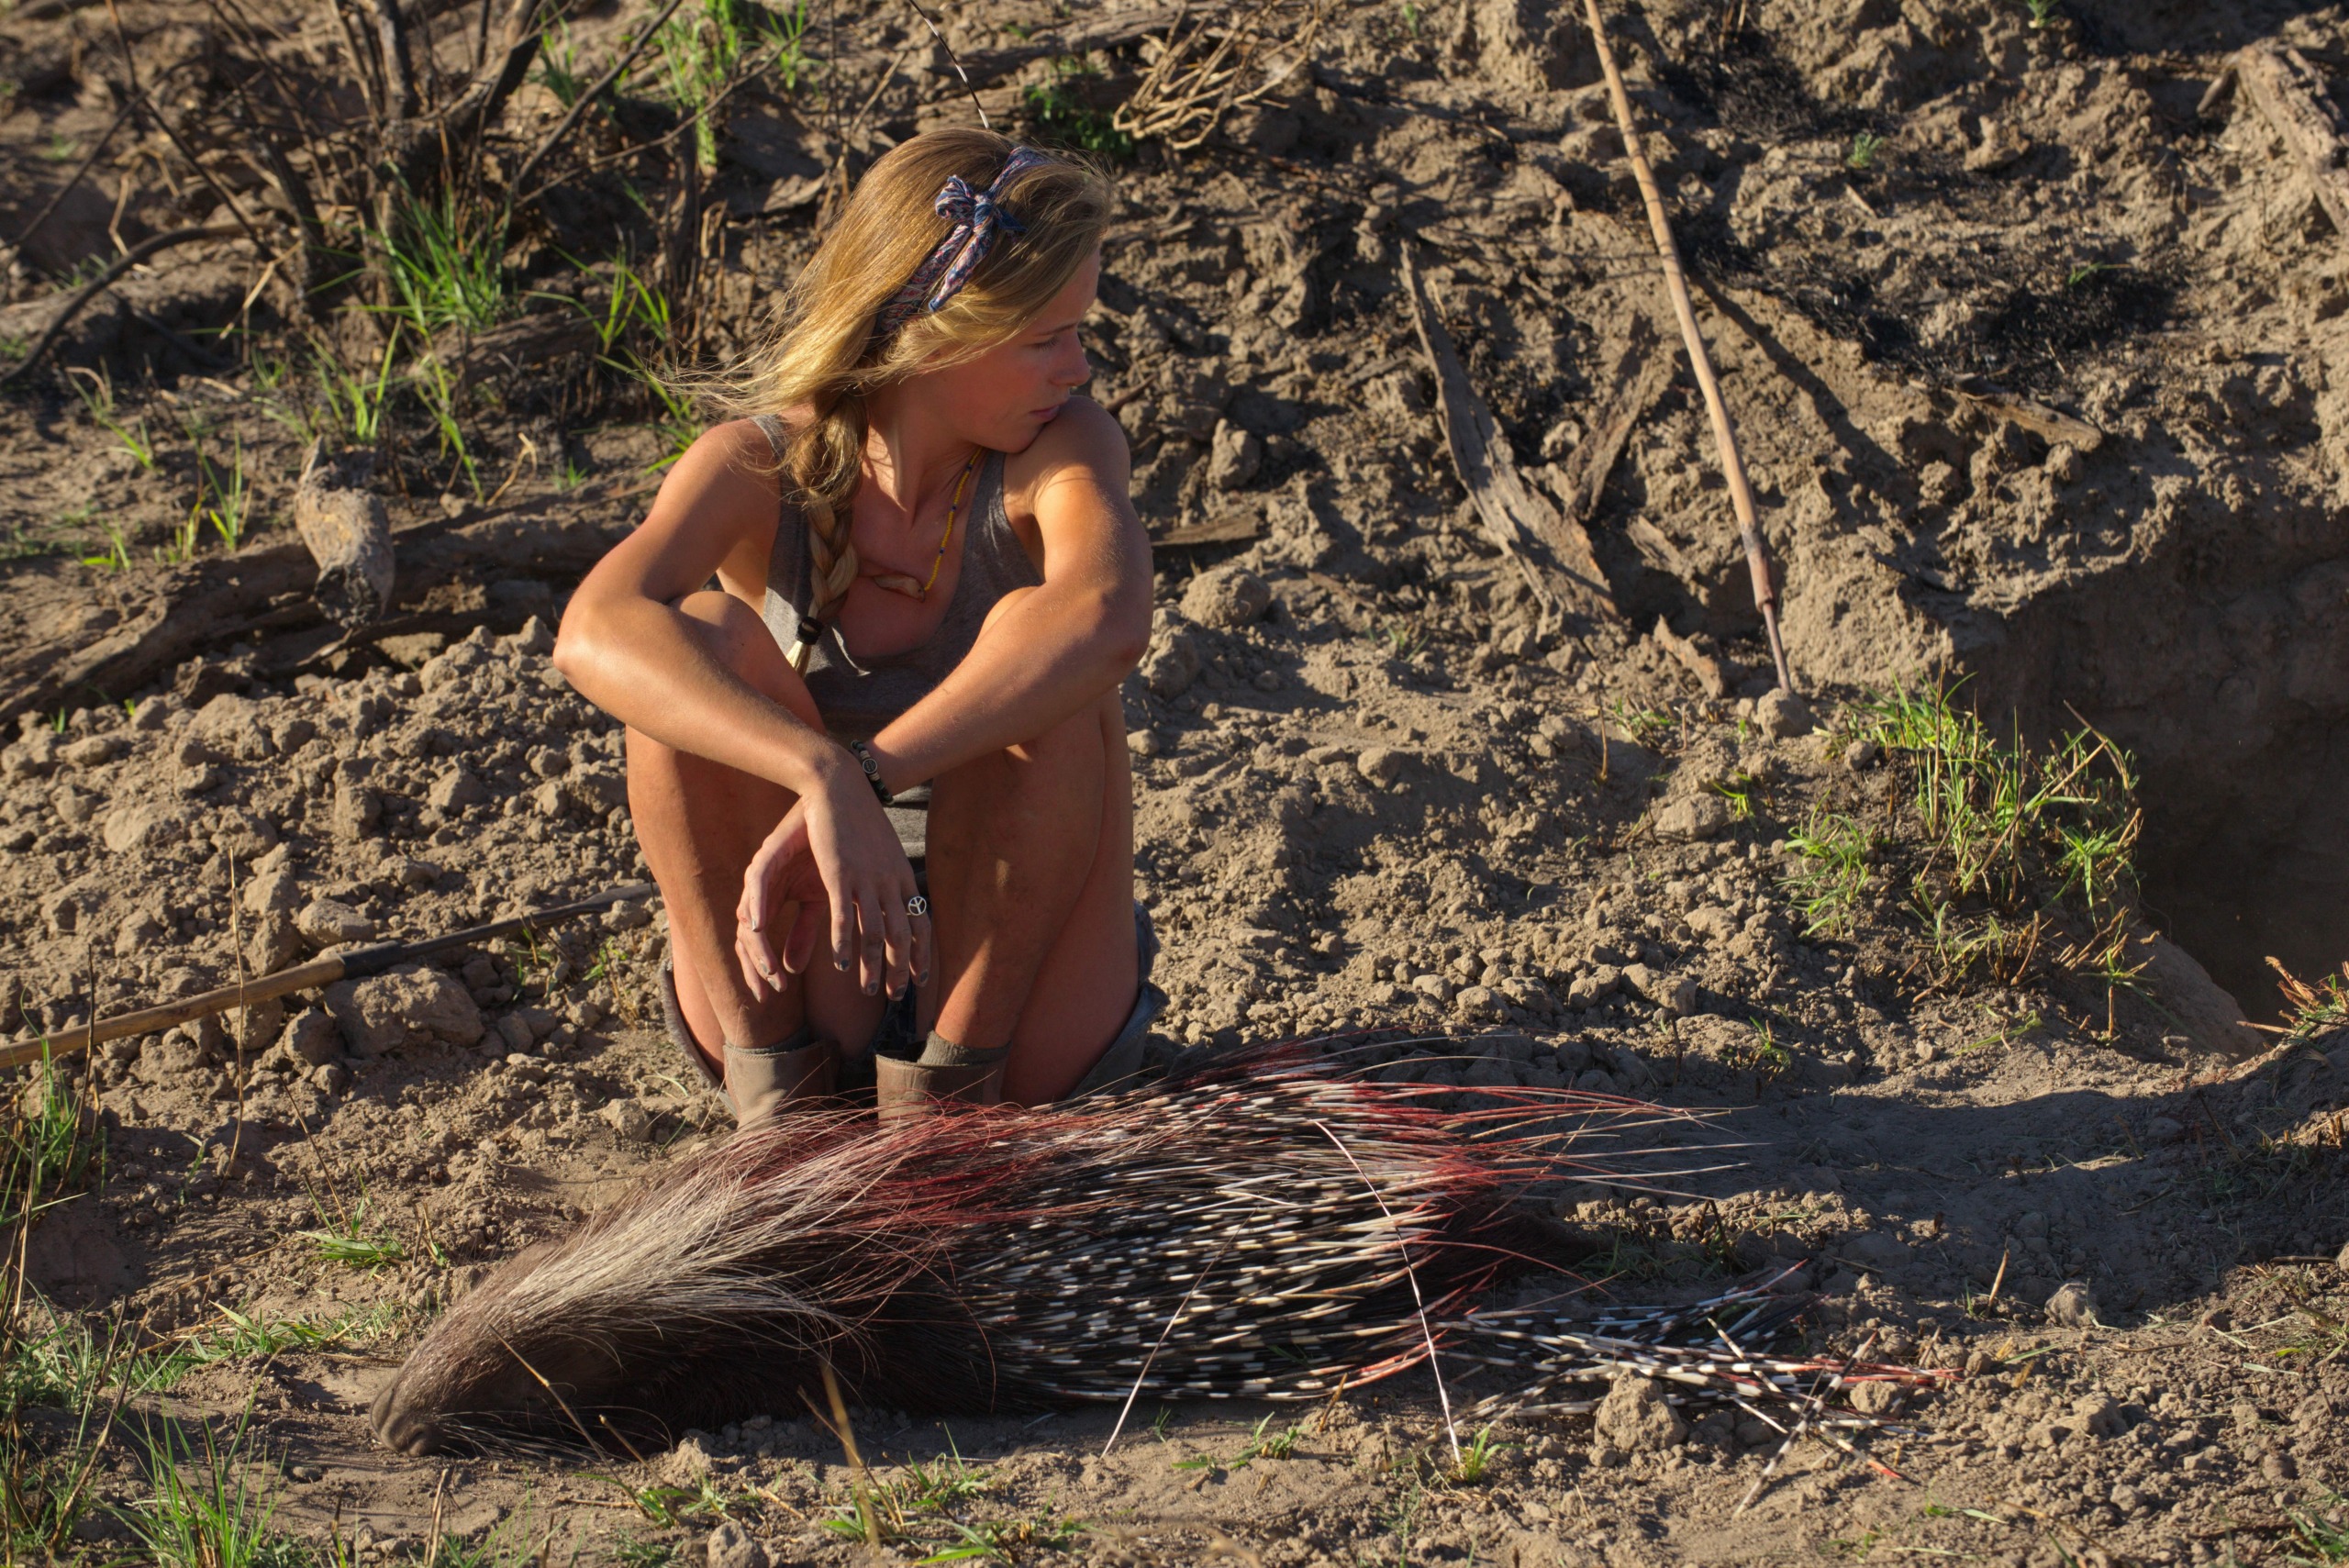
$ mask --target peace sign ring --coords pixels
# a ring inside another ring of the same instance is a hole
[[[925,895],[918,893],[907,901],[905,911],[909,917],[924,917],[930,914],[930,905]]]

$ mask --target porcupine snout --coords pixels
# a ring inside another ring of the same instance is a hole
[[[378,1441],[393,1451],[418,1457],[440,1451],[445,1440],[435,1412],[420,1407],[412,1398],[404,1369],[381,1390],[371,1407],[371,1421]]]

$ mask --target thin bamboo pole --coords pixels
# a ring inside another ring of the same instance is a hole
[[[0,1070],[88,1051],[95,1043],[161,1031],[189,1021],[296,991],[318,988],[342,980],[378,973],[439,952],[471,945],[525,929],[604,910],[621,901],[653,897],[658,890],[649,884],[617,886],[590,898],[415,941],[371,944],[192,996],[61,1030],[58,1038],[0,1048]]]
[[[1624,83],[1608,40],[1598,0],[1585,0],[1586,18],[1606,80],[1627,157],[1644,202],[1668,292],[1709,417],[1780,687],[1796,693],[1778,624],[1778,599],[1751,490],[1736,442],[1735,434],[1693,306],[1661,192],[1642,150]]]

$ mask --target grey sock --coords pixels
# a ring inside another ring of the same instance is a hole
[[[917,1064],[925,1067],[984,1067],[1000,1062],[1008,1056],[1010,1047],[975,1048],[957,1045],[933,1029],[929,1034]]]
[[[746,1047],[729,1042],[726,1047],[729,1055],[740,1055],[747,1057],[779,1057],[803,1048],[814,1042],[816,1037],[812,1026],[804,1024],[779,1041],[762,1047]]]

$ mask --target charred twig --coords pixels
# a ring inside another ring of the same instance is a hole
[[[79,184],[106,149],[113,137],[136,109],[136,103],[126,103],[107,127],[87,154],[19,233],[13,245],[19,252],[73,189]]]
[[[1627,160],[1642,193],[1667,289],[1700,390],[1704,395],[1747,561],[1756,603],[1762,615],[1780,688],[1795,692],[1778,623],[1778,598],[1733,428],[1693,306],[1662,195],[1642,147],[1624,82],[1609,44],[1597,0],[1585,0],[1586,17],[1605,76]]]
[[[920,17],[940,47],[943,50],[973,105],[983,128],[992,128],[984,106],[979,98],[977,91],[960,59],[946,39],[936,20],[918,0],[907,1]]]
[[[640,32],[612,67],[578,95],[567,113],[538,148],[525,161],[509,183],[509,190],[520,192],[538,167],[565,139],[590,106],[613,86],[635,61],[681,5],[683,0],[669,0],[659,15]]]
[[[371,114],[381,119],[385,114],[383,90],[373,69],[376,62],[373,54],[361,49],[356,32],[340,0],[325,0],[326,7],[334,18],[351,61],[351,71],[356,76]]]
[[[417,114],[418,103],[404,23],[395,0],[371,0],[378,54],[391,93],[385,118],[394,127]]]
[[[22,376],[37,364],[70,323],[94,299],[115,284],[134,266],[162,250],[197,240],[237,237],[239,231],[236,225],[203,225],[169,231],[152,237],[128,250],[100,274],[69,298],[17,364],[0,375],[0,387]]]

